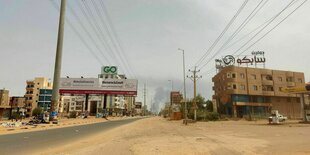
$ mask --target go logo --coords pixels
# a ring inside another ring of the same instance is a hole
[[[117,67],[115,66],[105,66],[103,69],[104,73],[116,74],[117,71]]]

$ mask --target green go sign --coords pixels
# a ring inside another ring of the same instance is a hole
[[[102,69],[101,73],[102,71],[102,74],[117,74],[117,67],[115,66],[103,66]]]

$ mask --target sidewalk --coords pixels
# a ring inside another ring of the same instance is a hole
[[[89,117],[85,119],[79,118],[69,118],[71,119],[65,118],[60,118],[58,124],[42,124],[28,125],[24,125],[29,122],[30,119],[26,119],[22,120],[22,122],[17,121],[17,122],[9,120],[5,121],[0,121],[0,135],[18,133],[23,132],[36,131],[41,130],[45,130],[57,128],[73,126],[89,124],[103,122],[113,120],[118,120],[122,119],[131,118],[132,117],[108,117],[108,120],[107,120],[103,118],[96,118],[93,116],[87,116]]]

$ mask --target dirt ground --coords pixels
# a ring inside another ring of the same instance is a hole
[[[291,121],[281,125],[268,125],[266,120],[249,122],[244,120],[236,121],[199,122],[184,126],[181,121],[169,121],[160,117],[153,117],[140,120],[120,127],[98,135],[94,135],[85,139],[69,144],[51,152],[40,152],[37,154],[73,154],[82,155],[86,154],[91,155],[103,154],[124,155],[156,155],[160,154],[169,155],[185,155],[189,154],[206,155],[210,154],[215,155],[264,154],[283,154],[287,155],[306,154],[310,154],[310,124],[300,124],[295,121]]]

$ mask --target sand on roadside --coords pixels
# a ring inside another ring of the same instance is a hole
[[[23,132],[29,132],[33,131],[46,130],[58,128],[74,126],[81,125],[90,124],[94,123],[105,122],[109,120],[117,120],[126,118],[128,117],[109,117],[108,120],[107,120],[103,118],[96,118],[93,116],[91,116],[85,119],[79,118],[69,118],[71,119],[65,118],[60,118],[58,124],[51,124],[53,123],[45,124],[45,123],[33,125],[23,125],[16,127],[5,127],[1,125],[0,126],[0,135],[11,134],[13,134]],[[1,123],[16,123],[14,122],[9,120],[7,121],[1,121]],[[22,122],[29,122],[29,119],[25,119],[27,120],[23,120]]]
[[[207,122],[199,122],[185,126],[179,121],[171,121],[158,117],[153,117],[136,121],[130,124],[124,125],[106,132],[98,134],[92,136],[58,148],[43,152],[37,154],[76,154],[80,155],[87,154],[135,154],[139,155],[150,154],[165,154],[169,155],[196,154],[220,154],[280,154],[310,154],[310,132],[310,125],[304,125],[295,123],[287,125],[270,126],[264,121],[251,122],[243,121],[229,121]]]

